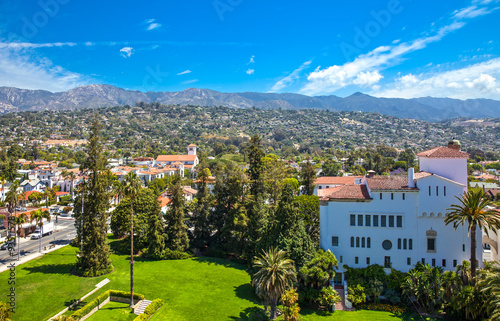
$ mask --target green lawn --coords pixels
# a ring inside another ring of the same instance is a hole
[[[129,304],[117,302],[109,302],[103,307],[86,320],[93,321],[125,321],[132,320],[138,316],[133,314],[132,310],[129,306]]]
[[[253,309],[261,307],[259,300],[254,296],[250,281],[250,277],[243,266],[226,260],[211,258],[195,258],[187,260],[153,261],[137,260],[134,268],[135,292],[143,294],[150,300],[161,298],[166,303],[151,320],[246,320],[248,315]],[[104,291],[111,289],[129,291],[130,281],[128,256],[122,255],[111,255],[115,271],[108,275],[95,278],[83,278],[74,276],[69,273],[76,260],[76,249],[68,246],[50,253],[16,268],[16,300],[17,308],[13,320],[19,321],[46,320],[60,311],[76,300],[92,290],[97,283],[107,277],[112,281],[84,301],[80,306],[90,301]],[[387,320],[396,321],[400,319],[387,312],[377,312],[371,311],[323,313],[307,310],[302,310],[304,321],[325,320]],[[8,293],[8,272],[0,273],[0,293]],[[403,320],[412,320],[410,317]]]

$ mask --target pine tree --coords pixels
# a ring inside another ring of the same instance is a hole
[[[198,192],[196,195],[197,202],[196,207],[193,212],[194,228],[193,245],[197,248],[202,248],[208,245],[212,230],[210,219],[212,199],[207,186],[207,182],[211,174],[208,168],[203,168],[198,175],[198,179],[200,182],[198,185]]]
[[[148,250],[148,256],[153,259],[159,259],[163,258],[165,251],[164,231],[163,226],[161,219],[161,212],[159,211],[156,213],[151,213],[149,217],[148,242],[149,243]]]
[[[88,157],[82,167],[87,170],[83,184],[83,194],[84,208],[82,214],[81,207],[82,197],[80,197],[75,207],[75,223],[77,230],[79,240],[82,240],[82,247],[77,259],[76,268],[78,272],[86,276],[96,276],[107,272],[111,264],[109,257],[110,250],[107,240],[107,217],[106,208],[108,204],[107,181],[103,175],[105,168],[105,159],[101,152],[103,150],[99,134],[101,126],[96,116],[92,123],[88,149]]]
[[[186,211],[184,194],[181,185],[181,180],[179,176],[175,176],[172,180],[170,190],[172,194],[172,201],[169,209],[166,214],[166,227],[165,231],[166,235],[166,247],[174,251],[184,251],[188,248],[189,242],[187,234],[187,227],[184,222],[184,216]]]
[[[265,155],[261,142],[261,138],[257,135],[252,136],[246,149],[247,154],[249,158],[249,177],[251,181],[250,184],[250,192],[252,195],[263,194],[264,192],[264,181],[262,178],[264,165],[263,164],[262,159]]]

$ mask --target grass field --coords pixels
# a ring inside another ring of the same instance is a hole
[[[89,318],[86,320],[91,321],[126,321],[133,320],[138,316],[133,313],[131,308],[129,308],[129,304],[117,302],[108,302],[107,304]]]
[[[166,261],[153,261],[137,260],[134,268],[135,292],[143,294],[150,300],[161,298],[166,303],[151,320],[246,320],[249,313],[254,309],[262,307],[254,294],[250,282],[250,277],[243,266],[226,260],[211,258],[194,258],[186,260]],[[89,302],[101,293],[109,289],[129,291],[130,281],[129,257],[122,255],[111,255],[115,271],[108,275],[95,278],[83,278],[71,275],[70,272],[76,260],[76,249],[67,246],[16,268],[16,312],[13,317],[13,321],[46,320],[60,311],[93,289],[97,283],[107,277],[112,281],[78,306]],[[401,319],[387,312],[366,311],[325,313],[307,310],[302,310],[303,321],[326,320],[388,320],[395,321]],[[8,272],[0,273],[0,293],[8,293]],[[107,316],[105,320],[115,320]],[[403,320],[412,320],[412,318],[403,318]]]

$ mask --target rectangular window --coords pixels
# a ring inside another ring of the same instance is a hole
[[[373,218],[373,225],[374,227],[378,227],[379,223],[378,225],[378,217],[379,219],[378,215],[374,215]]]
[[[456,267],[457,265],[457,260],[453,260],[453,267]]]
[[[391,200],[394,200],[394,193],[391,193]]]
[[[385,268],[389,268],[391,267],[391,263],[390,256],[385,256],[384,259],[384,266]]]
[[[371,226],[371,216],[369,215],[365,215],[365,226]]]
[[[407,265],[411,265],[411,258],[409,257],[407,257]]]
[[[444,194],[443,192],[444,196],[446,196],[446,186],[444,186],[444,191],[443,189]]]
[[[401,228],[402,226],[402,216],[397,216],[397,223],[396,221],[397,227]]]
[[[339,242],[338,244],[338,237],[336,236],[332,236],[332,246],[338,246]]]
[[[422,258],[421,260],[422,264],[425,264],[425,258]]]
[[[355,264],[358,264],[359,260],[358,261],[358,257],[355,257]]]
[[[412,250],[412,239],[409,239],[408,242],[408,246],[409,250]]]
[[[366,264],[369,265],[370,265],[370,257],[367,257],[366,260]]]
[[[436,262],[435,261],[434,257],[432,260],[432,266],[434,267]]]
[[[431,186],[428,187],[429,196],[431,196]]]
[[[363,226],[363,215],[358,215],[358,224],[356,225],[360,226]]]
[[[442,259],[442,267],[446,267],[446,260],[444,259]]]
[[[380,196],[380,200],[382,200],[382,194],[381,192],[379,198]]]
[[[350,215],[350,226],[355,226],[355,215]]]
[[[343,256],[340,256],[340,263],[343,263]]]
[[[402,193],[402,200],[405,200],[405,193]]]
[[[463,251],[464,253],[465,251],[465,245],[464,243],[462,247]]]
[[[436,186],[436,196],[439,196],[439,188],[440,187]]]
[[[427,238],[427,252],[436,252],[436,249],[435,238]]]
[[[381,227],[386,227],[386,217],[385,215],[381,215]]]
[[[394,217],[395,216],[391,215],[389,217],[389,227],[394,227]]]

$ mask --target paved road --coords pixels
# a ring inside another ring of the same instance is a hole
[[[74,239],[76,235],[73,219],[63,219],[59,218],[56,226],[56,230],[50,235],[42,237],[42,251],[46,245],[48,248],[51,244],[64,245],[70,243],[72,239]],[[21,238],[20,249],[21,258],[31,254],[39,252],[40,240],[32,240],[28,238],[25,239]],[[17,260],[17,245],[14,252],[13,251],[14,256],[10,256],[9,250],[0,251],[0,266],[4,265]]]

